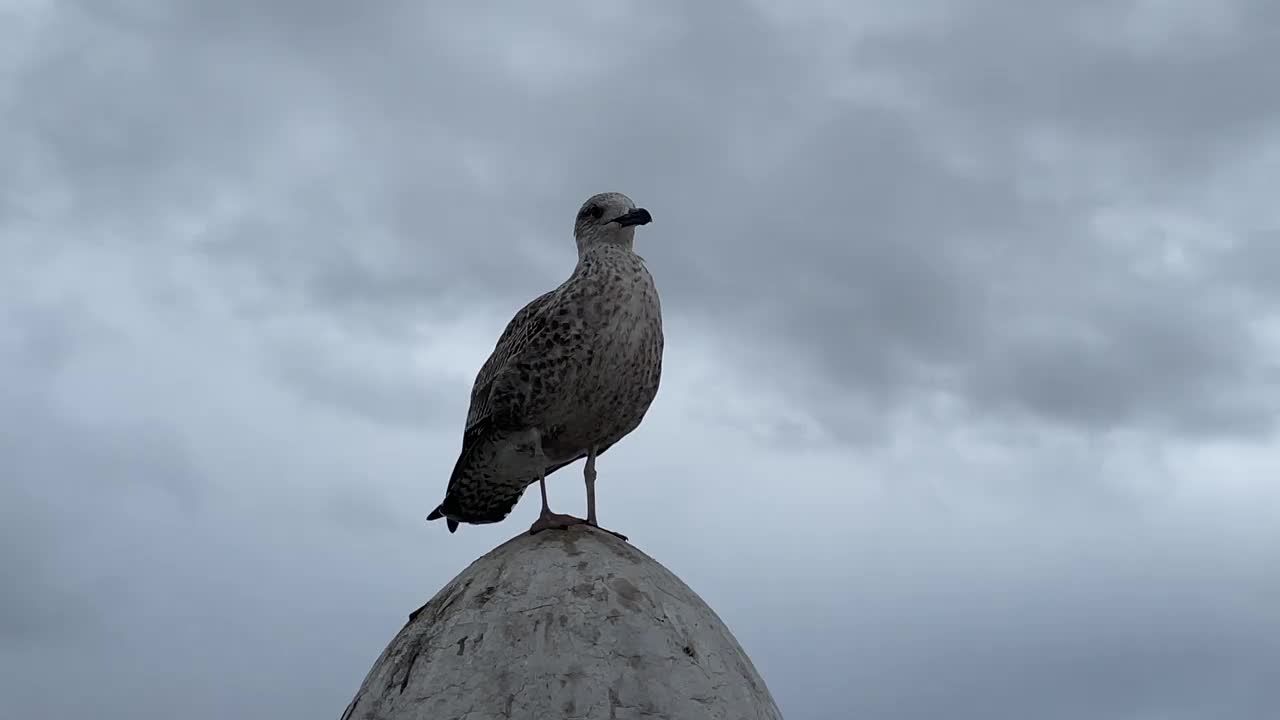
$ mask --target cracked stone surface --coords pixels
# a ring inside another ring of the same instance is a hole
[[[584,526],[515,537],[471,564],[417,611],[378,658],[341,720],[406,719],[432,720],[625,719],[774,720],[782,717],[762,678],[723,622],[687,585],[653,559],[612,535]]]

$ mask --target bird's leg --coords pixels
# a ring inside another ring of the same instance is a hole
[[[617,532],[599,527],[597,520],[595,492],[596,471],[595,467],[596,449],[593,447],[589,449],[584,469],[584,475],[587,497],[587,515],[586,524],[614,535],[625,541],[627,537]]]
[[[584,468],[584,477],[586,486],[587,500],[587,522],[593,526],[597,526],[597,519],[595,495],[595,483],[597,474],[595,468],[595,450],[593,446],[588,452]]]
[[[540,515],[531,526],[529,531],[531,535],[546,529],[565,528],[573,525],[582,524],[583,520],[573,516],[555,513],[550,510],[548,500],[545,478],[545,473],[541,473],[539,479],[542,504]]]

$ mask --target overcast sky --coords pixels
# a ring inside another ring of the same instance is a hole
[[[336,718],[407,615],[477,556],[527,527],[539,510],[535,491],[504,524],[447,530],[423,518],[443,497],[475,373],[513,311],[572,271],[572,217],[590,193],[622,190],[655,215],[636,241],[662,292],[667,338],[664,384],[645,424],[599,462],[600,518],[683,577],[733,628],[789,719],[1256,720],[1280,716],[1280,458],[1275,449],[1280,392],[1280,82],[1280,4],[1258,0],[811,2],[362,3],[308,0],[189,2],[1,0],[0,24],[0,691],[6,718]],[[579,466],[554,476],[553,508],[585,512]]]

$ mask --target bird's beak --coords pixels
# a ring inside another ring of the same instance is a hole
[[[621,216],[615,218],[610,222],[617,223],[623,227],[642,225],[652,222],[651,214],[645,208],[636,208]]]

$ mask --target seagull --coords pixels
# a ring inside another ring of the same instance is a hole
[[[574,229],[578,260],[572,274],[562,284],[527,303],[509,322],[475,378],[459,456],[450,477],[444,499],[426,519],[445,519],[452,534],[460,523],[485,524],[505,520],[529,485],[540,484],[542,508],[529,533],[584,524],[627,538],[598,524],[595,490],[597,457],[639,426],[659,388],[664,343],[660,302],[652,276],[633,248],[636,228],[652,222],[651,213],[620,192],[605,192],[588,197],[576,215]],[[586,518],[552,512],[547,501],[546,476],[585,457]]]

